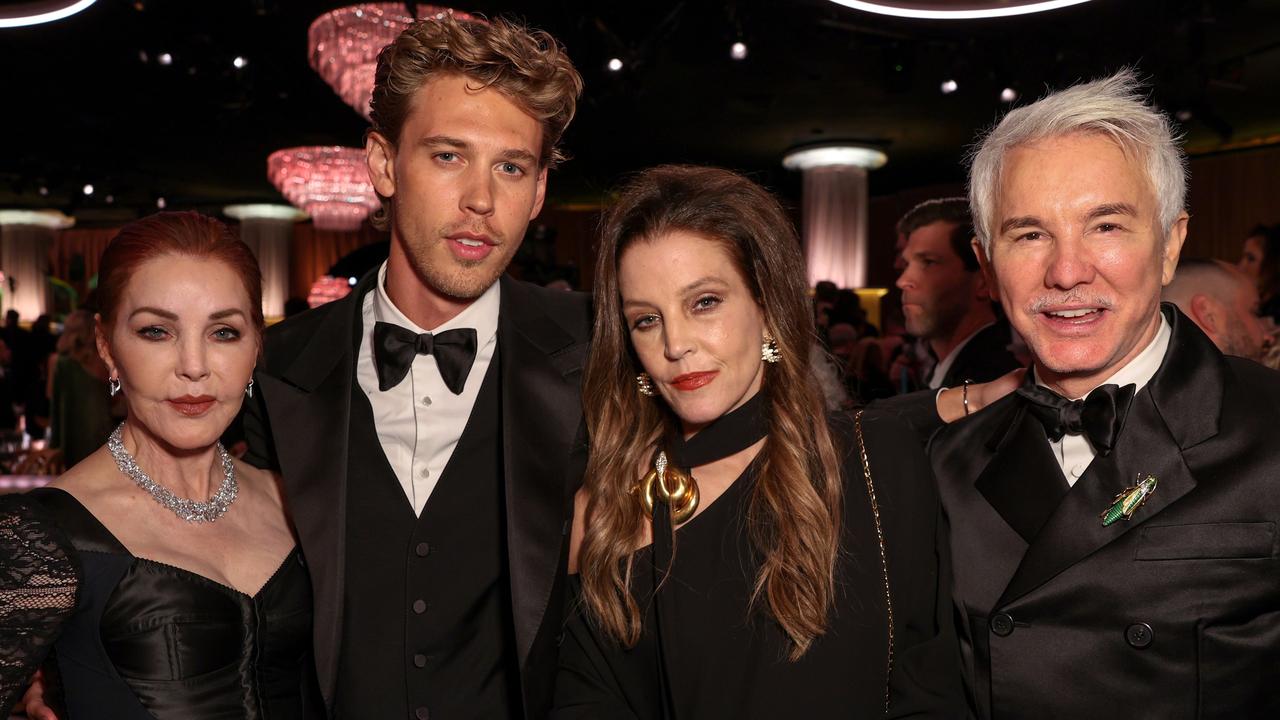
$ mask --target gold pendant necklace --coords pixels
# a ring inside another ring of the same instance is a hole
[[[636,488],[640,502],[647,516],[651,518],[654,512],[655,496],[670,507],[673,525],[677,526],[687,521],[695,512],[699,503],[699,490],[694,477],[668,464],[665,452],[660,452],[655,460],[654,468],[647,473]]]

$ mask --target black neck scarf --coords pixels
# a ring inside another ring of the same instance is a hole
[[[667,438],[666,446],[670,461],[679,468],[688,469],[705,465],[744,450],[765,437],[768,430],[765,393],[758,392],[741,406],[718,418],[686,440],[680,432]]]

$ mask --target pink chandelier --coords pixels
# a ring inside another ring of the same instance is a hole
[[[334,146],[288,148],[274,152],[268,158],[268,178],[291,204],[309,214],[318,229],[344,231],[357,230],[371,211],[379,208],[380,202],[369,179],[363,149]]]
[[[309,64],[334,90],[341,98],[368,120],[370,112],[370,104],[378,53],[415,20],[406,9],[407,3],[384,2],[362,4],[342,8],[323,14],[311,24],[308,35]],[[440,18],[450,14],[460,20],[478,20],[467,13],[430,5],[417,5],[417,19]]]

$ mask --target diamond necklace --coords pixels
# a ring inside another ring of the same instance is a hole
[[[226,512],[237,497],[238,486],[231,457],[220,442],[215,445],[223,467],[224,479],[217,491],[207,502],[200,502],[179,497],[154,481],[140,468],[135,459],[125,448],[121,438],[123,423],[110,434],[107,446],[120,471],[132,479],[157,502],[188,522],[214,522]]]

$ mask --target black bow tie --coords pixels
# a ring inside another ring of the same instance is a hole
[[[454,329],[434,334],[430,333],[417,334],[403,327],[390,323],[376,322],[374,330],[374,360],[379,379],[379,389],[384,392],[398,385],[409,371],[417,354],[434,354],[443,382],[456,395],[462,392],[475,357],[477,346],[477,332],[471,328]]]
[[[1101,455],[1107,455],[1114,446],[1124,419],[1137,388],[1132,383],[1121,388],[1113,383],[1094,388],[1084,400],[1068,400],[1045,388],[1034,383],[1028,373],[1029,382],[1018,389],[1017,393],[1027,401],[1027,409],[1041,421],[1050,440],[1058,441],[1066,434],[1084,434]]]

